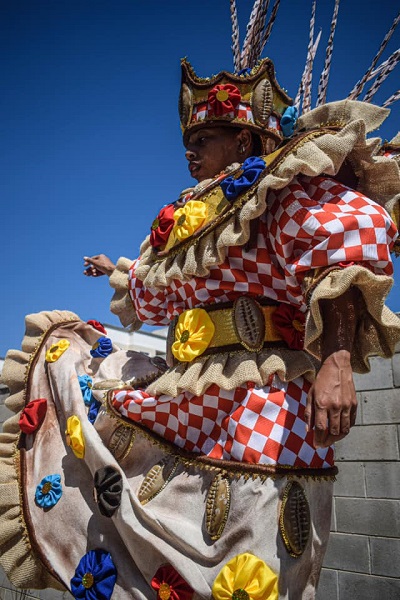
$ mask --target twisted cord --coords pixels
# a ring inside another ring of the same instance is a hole
[[[234,70],[235,72],[239,72],[241,68],[240,46],[239,41],[239,29],[237,11],[236,0],[230,0],[230,11],[232,27],[232,46],[231,46],[233,54]]]
[[[307,60],[299,86],[297,94],[293,105],[295,106],[300,114],[300,106],[301,96],[304,95],[304,88],[309,68],[312,70],[313,63],[317,50],[321,36],[322,31],[320,31],[312,47],[310,55],[310,61]],[[303,106],[303,113],[310,109],[308,109],[305,111]]]
[[[380,72],[376,80],[372,86],[363,99],[364,102],[370,102],[372,98],[378,90],[381,85],[385,80],[393,69],[395,68],[397,64],[400,60],[400,49],[396,50],[388,60],[386,67]]]
[[[340,0],[335,0],[335,4],[331,23],[330,34],[326,51],[326,55],[325,60],[323,71],[321,73],[320,79],[318,87],[318,94],[317,99],[316,106],[326,103],[327,86],[328,86],[330,70],[332,58],[334,37],[337,21]]]
[[[251,46],[249,60],[249,66],[254,66],[259,59],[261,55],[261,40],[262,34],[264,30],[266,22],[266,18],[270,0],[264,0],[260,6],[259,13],[256,20],[255,25],[253,40]]]
[[[347,99],[357,99],[361,93],[367,81],[369,81],[371,73],[374,69],[378,61],[397,26],[400,20],[400,11],[392,25],[382,41],[377,53],[374,58],[370,66],[366,72],[360,80],[356,84],[350,93]]]
[[[297,93],[293,103],[293,105],[297,110],[297,111],[300,116],[300,103],[304,90],[304,75],[305,71],[303,71],[303,75],[300,81]]]
[[[249,60],[253,42],[255,29],[260,9],[265,0],[255,0],[249,19],[247,26],[245,39],[243,45],[241,56],[241,62],[242,68],[250,67]]]
[[[272,10],[271,15],[270,17],[260,44],[259,56],[261,56],[261,54],[269,38],[275,21],[279,6],[280,2],[280,0],[275,0],[275,3]]]
[[[315,44],[313,40],[314,36],[315,15],[316,9],[316,0],[313,0],[312,11],[310,22],[310,31],[309,38],[308,51],[305,70],[305,74],[303,88],[303,113],[308,112],[311,107],[312,76],[313,62],[315,54],[313,56],[313,48]]]
[[[382,106],[386,108],[387,107],[396,101],[400,99],[400,90],[398,90],[387,99],[382,105]]]
[[[387,59],[372,71],[365,82],[365,84],[369,82],[369,81],[373,79],[387,67],[389,63],[393,58],[399,50],[400,49],[397,49],[390,55],[388,59]]]

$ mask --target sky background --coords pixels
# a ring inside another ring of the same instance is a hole
[[[120,256],[136,257],[140,245],[161,206],[176,199],[182,189],[192,184],[182,145],[177,107],[180,78],[180,57],[187,56],[200,76],[207,76],[232,67],[229,0],[108,0],[0,0],[0,63],[1,81],[0,108],[1,287],[0,324],[0,357],[4,357],[8,348],[19,346],[24,330],[24,315],[42,310],[70,309],[84,319],[95,319],[116,325],[120,323],[109,311],[110,290],[107,278],[93,279],[83,277],[83,255],[106,253],[115,261]],[[341,0],[327,100],[343,99],[364,73],[395,16],[398,3],[392,0],[383,5],[373,0]],[[275,27],[263,55],[273,58],[279,83],[295,96],[305,61],[311,0],[282,0]],[[315,91],[322,66],[334,0],[318,0],[316,30],[323,29],[314,78]],[[399,129],[400,101],[392,107],[392,115],[375,135],[390,139]],[[399,67],[374,98],[380,104],[398,88]],[[400,311],[400,257],[395,268],[395,285],[387,303],[394,310]],[[242,39],[253,0],[237,0]],[[400,32],[395,33],[383,58],[399,47]]]

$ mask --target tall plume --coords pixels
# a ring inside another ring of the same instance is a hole
[[[237,73],[241,68],[240,46],[239,39],[239,29],[237,11],[236,0],[230,0],[230,9],[232,28],[232,48],[234,63],[234,69]]]
[[[331,23],[330,34],[326,51],[326,56],[323,70],[321,74],[319,83],[318,88],[318,94],[317,99],[316,106],[318,106],[325,103],[328,83],[332,58],[334,36],[336,28],[339,6],[340,0],[335,0],[335,4]]]
[[[350,93],[348,97],[350,99],[357,99],[361,93],[366,83],[369,79],[371,74],[375,67],[379,59],[386,47],[400,20],[400,11],[392,25],[382,41],[380,46],[370,66],[366,72],[360,80],[356,84],[353,89]]]

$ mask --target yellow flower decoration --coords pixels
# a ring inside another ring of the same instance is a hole
[[[85,443],[80,419],[77,416],[73,415],[67,419],[67,423],[66,438],[67,444],[72,450],[77,458],[84,459],[85,451]]]
[[[212,591],[214,600],[278,600],[279,596],[278,589],[278,580],[277,576],[267,564],[259,558],[249,553],[243,553],[230,560],[222,569],[216,578],[213,585]]]
[[[207,217],[208,211],[207,205],[203,202],[194,200],[188,202],[181,208],[175,211],[173,216],[175,223],[173,231],[176,238],[181,241],[193,235],[204,223]]]
[[[47,351],[45,357],[46,362],[51,363],[57,361],[61,356],[68,348],[70,346],[70,342],[65,339],[60,339],[57,343],[52,345]]]
[[[179,316],[175,331],[175,341],[172,345],[171,349],[175,358],[181,362],[190,362],[203,353],[209,345],[214,334],[215,327],[211,319],[205,310],[197,308],[185,311]]]

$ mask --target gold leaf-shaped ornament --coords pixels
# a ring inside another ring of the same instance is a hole
[[[192,92],[189,86],[185,83],[182,83],[179,99],[179,113],[181,125],[184,129],[187,127],[190,121],[192,113]]]
[[[286,549],[291,556],[296,558],[302,555],[306,547],[309,537],[311,524],[309,504],[303,488],[298,482],[292,481],[287,484],[284,491],[282,501],[280,512],[279,523],[280,532]]]
[[[231,496],[230,489],[230,483],[227,477],[220,474],[218,474],[212,482],[207,495],[206,504],[206,529],[212,540],[214,541],[218,540],[221,536],[225,527],[228,518],[230,507],[230,500]]]
[[[255,299],[247,296],[241,296],[235,301],[233,311],[235,328],[240,341],[243,346],[250,351],[259,351],[263,346],[265,335],[265,318],[262,309]]]
[[[178,465],[178,459],[170,457],[163,459],[154,465],[147,473],[140,487],[138,494],[138,498],[142,505],[143,505],[150,501],[162,491],[173,477],[176,472]]]
[[[256,86],[253,91],[251,101],[251,105],[253,114],[256,124],[266,126],[273,107],[273,94],[272,87],[268,79],[262,79]]]
[[[132,447],[134,440],[134,434],[133,430],[126,426],[120,425],[113,431],[110,437],[108,444],[108,448],[116,459],[117,461],[121,461],[128,455]]]

